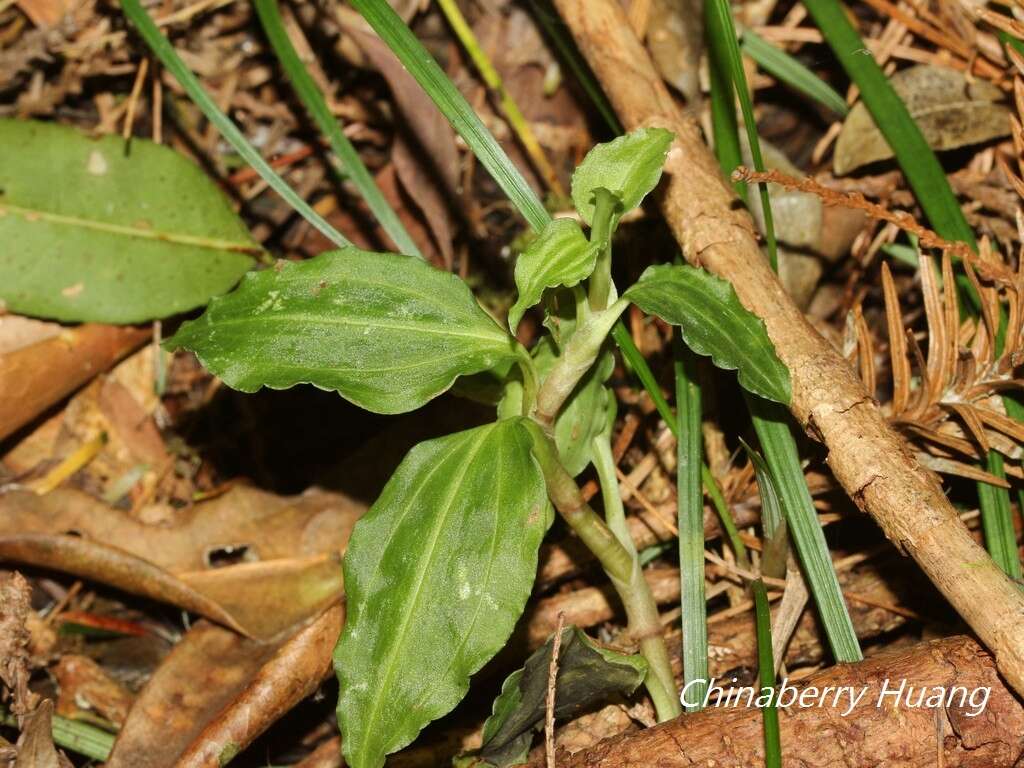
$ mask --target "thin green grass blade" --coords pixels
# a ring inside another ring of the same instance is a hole
[[[820,615],[835,659],[842,662],[855,662],[863,658],[830,556],[827,544],[805,480],[795,442],[788,425],[789,415],[782,407],[763,399],[746,395],[748,407],[786,517],[788,527]]]
[[[707,690],[709,675],[704,560],[703,493],[701,479],[702,451],[702,415],[701,392],[698,380],[696,355],[682,343],[680,334],[676,333],[674,342],[677,415],[677,511],[681,604],[683,686],[688,693],[683,705],[687,712],[700,711]]]
[[[138,0],[121,0],[121,7],[154,55],[176,79],[207,118],[242,157],[296,211],[326,237],[340,247],[351,245],[349,241],[306,203],[270,166],[233,123],[217,106],[179,56]]]
[[[805,0],[806,7],[842,66],[861,91],[861,96],[879,129],[885,137],[927,218],[937,233],[946,239],[960,241],[977,251],[977,243],[941,165],[905,106],[874,59],[860,54],[866,47],[838,0]],[[1012,577],[1021,575],[1021,566],[1013,527],[1011,503],[1008,490],[983,483],[977,483],[979,502],[987,548],[998,564]],[[957,274],[957,281],[975,312],[980,306],[980,297],[963,274]],[[1005,479],[1001,456],[989,454],[986,467],[993,475]],[[997,339],[996,346],[1001,348],[1001,339]]]
[[[859,661],[862,655],[832,564],[827,545],[805,481],[795,441],[788,427],[788,414],[782,407],[757,397],[747,396],[748,409],[782,502],[790,533],[803,566],[836,661]],[[724,169],[740,163],[738,136],[730,142],[725,134],[730,128],[724,122],[716,130],[716,152]],[[718,31],[718,37],[710,44],[724,46],[727,36]],[[733,88],[730,82],[727,97],[719,97],[731,105]],[[710,3],[720,4],[721,0],[706,0]],[[748,130],[754,125],[748,122]]]
[[[388,46],[467,143],[498,185],[524,216],[532,228],[539,231],[551,218],[538,197],[458,90],[408,27],[385,0],[352,0],[352,4]]]
[[[845,117],[850,111],[843,97],[802,63],[789,54],[766,41],[750,30],[743,30],[741,41],[741,49],[763,69],[785,84],[817,101],[840,117]]]
[[[350,178],[381,226],[401,253],[423,257],[418,247],[386,200],[352,144],[329,109],[324,97],[300,59],[286,32],[276,0],[255,0],[255,8],[265,34],[300,100],[321,132],[327,137],[340,165],[340,176]]]
[[[115,739],[115,735],[91,725],[73,720],[56,714],[52,716],[51,726],[52,738],[56,745],[98,762],[105,762],[109,757]],[[0,709],[0,724],[17,729],[17,719],[5,710]]]
[[[759,680],[762,694],[773,693],[767,706],[762,707],[765,751],[765,768],[782,768],[781,750],[781,741],[778,716],[774,693],[775,678],[773,659],[773,646],[771,632],[771,614],[765,585],[760,578],[751,583],[755,604],[755,612],[758,653]]]
[[[739,101],[749,144],[752,160],[757,171],[765,171],[754,114],[733,20],[731,7],[728,0],[707,0],[706,5],[708,34],[711,48],[715,60],[711,65],[720,70],[719,75],[722,81],[728,78]],[[759,183],[759,187],[769,259],[773,269],[777,271],[777,245],[767,184]],[[733,101],[728,97],[727,102]]]

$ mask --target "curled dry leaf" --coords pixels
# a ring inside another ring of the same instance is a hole
[[[307,696],[314,692],[331,670],[332,653],[344,620],[344,607],[335,604],[307,626],[301,629],[277,649],[233,700],[197,736],[176,763],[177,768],[219,768],[226,756],[242,750],[267,728]]]
[[[182,513],[176,521],[160,526],[150,526],[81,492],[59,489],[43,496],[17,490],[0,495],[0,558],[52,568],[179,606],[252,636],[271,638],[340,598],[343,588],[339,556],[363,507],[340,495],[314,490],[291,499],[240,486]],[[239,564],[214,568],[221,553],[239,557]],[[118,549],[104,542],[117,541]]]
[[[71,768],[71,763],[55,749],[51,732],[52,726],[53,705],[50,700],[44,700],[29,714],[24,719],[17,745],[17,754],[13,768]]]
[[[150,334],[149,329],[88,324],[62,330],[59,334],[11,351],[0,353],[0,439],[7,437],[102,371],[107,369],[146,341]]]
[[[998,87],[978,78],[969,83],[962,72],[933,65],[917,65],[897,72],[890,79],[893,88],[905,103],[929,145],[935,150],[947,150],[979,143],[1010,135],[1009,109],[1001,103],[1002,93]],[[870,163],[891,158],[893,154],[887,142],[875,124],[863,102],[858,102],[850,112],[844,123],[836,143],[833,164],[834,173],[843,175]]]
[[[133,701],[131,693],[106,673],[100,665],[88,657],[76,654],[64,654],[52,671],[60,690],[56,708],[58,714],[71,719],[78,718],[91,710],[119,728],[124,723]]]

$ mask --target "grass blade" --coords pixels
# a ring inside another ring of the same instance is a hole
[[[398,58],[466,142],[509,199],[522,213],[532,228],[539,231],[550,220],[550,216],[535,193],[458,90],[408,27],[385,0],[352,0],[352,4]]]
[[[109,757],[115,739],[115,735],[91,725],[53,714],[51,725],[52,738],[56,745],[99,762],[105,762]],[[0,708],[0,724],[14,728],[18,727],[17,718]]]
[[[797,59],[766,41],[750,30],[743,30],[741,41],[741,49],[763,69],[785,84],[817,101],[840,117],[845,117],[850,110],[842,96]]]
[[[677,329],[674,342],[677,415],[677,513],[681,603],[683,688],[688,693],[684,706],[687,712],[700,711],[707,689],[709,674],[704,562],[703,492],[701,482],[702,448],[702,414],[701,393],[698,381],[696,355],[685,346]]]
[[[879,129],[885,137],[926,216],[937,233],[949,240],[959,240],[977,251],[977,243],[940,163],[904,104],[873,57],[859,54],[866,47],[838,0],[805,0],[806,7],[842,66],[861,91],[861,97]],[[1000,567],[1012,577],[1020,577],[1021,567],[1013,525],[1011,504],[1008,490],[978,482],[977,487],[987,549]],[[960,272],[956,278],[970,305],[976,310],[980,307],[980,296]],[[990,452],[985,468],[1001,480],[1006,477],[1001,457]],[[1008,398],[1003,398],[1008,414],[1020,420],[1024,412],[1007,403]],[[1001,339],[996,339],[997,354],[1001,345]]]
[[[758,655],[759,680],[762,694],[774,692],[775,678],[773,662],[773,647],[771,633],[771,615],[765,585],[760,578],[751,583],[754,598]],[[781,743],[778,714],[773,694],[768,704],[762,708],[765,750],[765,768],[782,768],[781,750]]]
[[[276,0],[255,0],[255,9],[268,40],[300,100],[321,132],[327,137],[344,174],[350,178],[377,220],[401,253],[423,257],[414,241],[388,203],[355,149],[330,111],[324,97],[300,59],[286,32]]]
[[[349,241],[305,202],[268,164],[234,124],[217,106],[179,56],[138,0],[121,0],[121,7],[154,55],[181,85],[192,100],[246,162],[255,169],[264,180],[304,218],[326,237],[340,247],[350,245]]]
[[[806,484],[795,441],[788,427],[788,414],[782,407],[759,398],[746,396],[748,408],[785,513],[790,533],[803,566],[836,661],[859,661],[862,655],[832,564],[827,545]],[[724,135],[728,130],[739,130],[725,123],[715,125],[715,150],[724,169],[740,164],[739,142]],[[711,95],[732,106],[732,89],[730,85],[726,95]],[[745,89],[737,89],[741,99],[749,104]],[[752,118],[752,106],[744,112],[745,121]],[[723,39],[711,44],[724,47],[729,40]],[[728,38],[719,25],[717,35]],[[757,127],[748,121],[747,130]],[[714,32],[709,17],[709,33]],[[727,80],[727,71],[720,80]],[[722,0],[707,0],[719,4]]]
[[[731,6],[728,0],[707,0],[706,7],[708,36],[712,52],[717,60],[711,65],[719,69],[722,82],[728,78],[739,100],[752,158],[756,170],[765,171],[754,114],[733,20]],[[777,271],[777,247],[770,201],[767,184],[759,183],[759,187],[769,258],[772,268]],[[731,105],[732,99],[727,97],[726,101]]]

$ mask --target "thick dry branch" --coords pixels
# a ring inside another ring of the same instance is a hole
[[[995,768],[1015,766],[1024,753],[1024,708],[999,677],[990,656],[973,641],[962,636],[919,644],[904,650],[884,653],[857,664],[839,664],[802,681],[801,689],[846,686],[866,691],[847,716],[848,699],[840,706],[790,706],[779,710],[783,765],[822,768],[877,765],[884,766],[966,768]],[[764,764],[762,716],[758,709],[721,706],[682,716],[655,727],[609,739],[558,763],[569,768],[678,768],[711,765],[721,768],[746,768]],[[985,708],[974,717],[983,694],[961,700],[958,691],[940,707],[906,707],[906,693],[913,685],[912,703],[923,686],[931,696],[936,685],[948,692],[956,685],[971,693],[986,686],[991,690]],[[879,701],[882,692],[896,690],[905,680],[907,687],[898,708],[891,694]]]
[[[974,542],[946,498],[936,476],[921,466],[902,437],[891,428],[852,370],[830,344],[815,331],[787,295],[760,251],[752,220],[736,198],[692,119],[683,116],[654,68],[648,54],[632,32],[622,7],[613,0],[554,0],[560,12],[624,124],[629,128],[654,125],[674,130],[677,138],[668,156],[661,205],[666,218],[687,259],[732,282],[743,304],[764,320],[778,354],[790,370],[793,384],[792,412],[807,431],[828,447],[828,462],[836,478],[859,507],[870,514],[900,549],[910,554],[994,654],[1000,669],[1017,691],[1024,694],[1024,593],[996,566],[984,549]]]

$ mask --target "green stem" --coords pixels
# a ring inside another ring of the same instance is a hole
[[[629,532],[616,471],[616,466],[611,446],[611,422],[608,427],[592,439],[593,456],[592,461],[599,479],[601,490],[606,522],[624,548],[633,555],[637,555],[635,544]]]
[[[536,402],[538,387],[538,379],[535,365],[532,358],[523,345],[516,343],[516,361],[522,374],[523,382],[523,392],[522,415],[528,416]]]
[[[775,679],[771,630],[771,614],[765,586],[761,579],[756,579],[751,585],[755,601],[755,609],[759,676],[759,680],[762,694],[774,694]],[[781,744],[778,714],[774,695],[772,695],[767,706],[762,708],[762,713],[764,726],[765,764],[766,768],[782,768]]]
[[[626,299],[620,299],[605,310],[591,314],[585,324],[574,332],[557,361],[542,383],[538,392],[534,419],[550,432],[559,411],[580,380],[594,364],[609,332],[629,303]]]
[[[645,682],[655,706],[659,722],[681,715],[681,707],[676,691],[669,658],[655,601],[641,569],[637,556],[626,549],[612,530],[585,501],[575,481],[562,466],[554,443],[537,423],[527,421],[527,426],[533,439],[534,454],[545,478],[549,496],[557,510],[599,561],[609,577],[625,608],[630,634],[638,640],[641,652],[648,664],[648,673]]]
[[[603,188],[597,188],[595,192],[595,210],[590,237],[590,243],[600,245],[600,250],[594,271],[589,280],[589,302],[592,310],[599,311],[607,307],[611,291],[612,234],[615,211],[618,201],[611,192]]]

